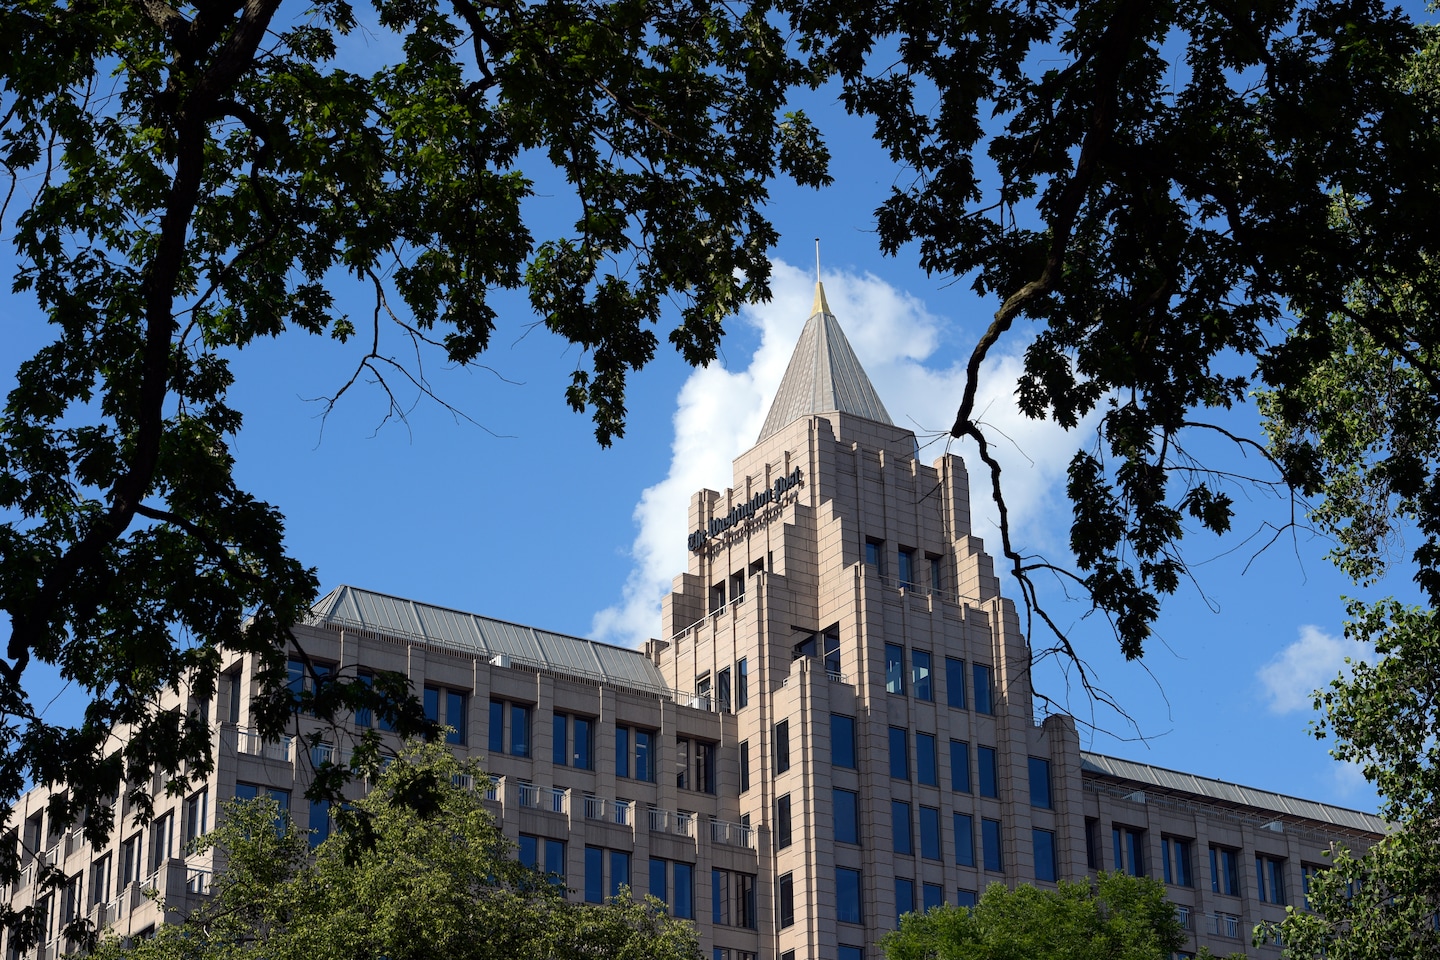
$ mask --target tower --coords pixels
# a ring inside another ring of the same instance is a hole
[[[1046,882],[1085,874],[1078,740],[1070,721],[1056,717],[1034,725],[1026,646],[1011,602],[1000,596],[992,561],[971,531],[968,476],[958,456],[919,463],[914,433],[893,424],[817,285],[813,307],[755,446],[735,459],[733,486],[722,492],[701,490],[690,500],[689,562],[664,603],[661,640],[650,650],[669,685],[735,714],[738,756],[747,772],[738,791],[740,821],[758,826],[761,900],[775,904],[773,956],[856,958],[905,912],[944,902],[969,902],[988,882],[1019,878]]]

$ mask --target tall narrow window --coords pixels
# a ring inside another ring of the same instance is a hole
[[[467,741],[468,714],[467,707],[467,697],[465,693],[448,689],[445,693],[445,714],[444,723],[450,728],[446,734],[446,742],[451,744],[464,745]]]
[[[618,777],[629,778],[630,774],[630,756],[629,729],[623,726],[616,726],[616,773]]]
[[[855,718],[839,714],[831,714],[831,740],[832,766],[851,768],[856,768],[855,731]]]
[[[908,732],[905,728],[889,727],[890,753],[890,774],[893,778],[909,780],[908,750]]]
[[[604,879],[603,875],[604,859],[604,849],[586,845],[585,854],[584,894],[586,902],[599,903],[604,902]]]
[[[956,855],[956,862],[958,866],[972,867],[976,865],[972,817],[968,814],[956,813],[954,817],[954,824]]]
[[[896,877],[895,882],[896,912],[896,920],[898,925],[901,917],[906,914],[914,912],[915,902],[914,880],[908,878]]]
[[[1030,802],[1032,806],[1048,809],[1052,807],[1052,801],[1050,775],[1050,764],[1048,760],[1032,756],[1028,758],[1030,785]]]
[[[608,896],[613,898],[619,896],[622,887],[628,887],[630,883],[630,854],[627,852],[611,850],[609,854],[609,863],[610,875],[608,889]]]
[[[1224,847],[1210,846],[1210,863],[1213,892],[1233,896],[1239,896],[1239,851]]]
[[[776,823],[775,832],[777,849],[784,849],[792,843],[791,817],[791,799],[789,793],[776,798]]]
[[[572,743],[571,752],[572,764],[575,768],[588,770],[593,769],[593,736],[594,722],[589,717],[573,717]]]
[[[881,576],[885,576],[885,557],[884,542],[876,539],[867,539],[865,546],[865,563],[870,566]]]
[[[922,888],[922,910],[926,912],[932,909],[944,905],[943,889],[939,884],[923,883]]]
[[[924,651],[912,650],[911,654],[912,664],[912,684],[913,694],[917,699],[929,701],[934,699],[931,662],[931,653]]]
[[[965,709],[967,704],[966,693],[965,660],[946,657],[946,683],[947,703],[950,708]]]
[[[569,718],[566,714],[557,713],[553,715],[552,730],[552,760],[555,765],[568,765],[569,761],[568,740]]]
[[[488,748],[491,754],[500,754],[504,752],[504,702],[491,699],[489,708]]]
[[[772,747],[774,754],[774,767],[776,776],[789,770],[790,762],[788,719],[777,722],[773,726]]]
[[[901,547],[898,552],[899,566],[899,580],[902,587],[912,589],[917,586],[915,565],[916,555],[915,550],[911,548]]]
[[[998,798],[998,779],[997,758],[995,748],[982,745],[977,750],[979,781],[979,792],[981,796],[994,798]]]
[[[1057,878],[1055,839],[1055,834],[1051,831],[1035,828],[1032,832],[1032,837],[1036,879],[1044,881],[1055,882]]]
[[[991,872],[1003,872],[1002,845],[1001,825],[999,821],[990,819],[982,819],[982,846],[984,869]]]
[[[649,861],[649,895],[669,905],[667,878],[667,869],[668,863],[663,859],[652,857]]]
[[[950,749],[952,790],[964,793],[970,793],[972,789],[971,784],[969,743],[962,741],[950,740]]]
[[[938,861],[942,859],[942,843],[940,833],[940,811],[936,808],[920,805],[919,812],[920,838],[920,853],[922,858]]]
[[[749,747],[748,740],[740,742],[739,746],[740,784],[740,792],[743,793],[750,789],[750,766]]]
[[[886,661],[885,666],[886,687],[887,693],[901,694],[905,693],[904,662],[904,651],[901,645],[887,643],[884,648]]]
[[[745,708],[748,704],[748,658],[742,658],[737,661],[736,668],[736,699],[737,709]]]
[[[732,678],[731,669],[727,667],[721,670],[718,675],[716,693],[719,712],[727,713],[731,711],[732,687]]]
[[[777,880],[777,913],[780,927],[785,928],[794,924],[793,874],[787,872]]]
[[[916,733],[917,757],[917,781],[923,785],[938,786],[938,766],[936,752],[936,740],[934,734]]]
[[[839,922],[858,924],[863,923],[863,904],[861,874],[859,870],[842,867],[836,869],[836,892],[837,918]]]
[[[852,791],[835,788],[832,791],[832,799],[835,840],[840,843],[859,844],[858,794]]]
[[[975,708],[976,712],[983,714],[993,714],[991,667],[978,663],[973,665]]]
[[[673,864],[673,888],[671,906],[674,916],[685,919],[694,919],[693,864],[678,861]]]
[[[531,708],[526,705],[516,704],[510,704],[510,754],[519,757],[527,757],[531,756],[530,745],[531,741],[530,736]]]
[[[911,806],[908,802],[892,800],[892,849],[895,854],[914,855],[911,819]]]
[[[943,573],[942,558],[939,556],[927,554],[927,558],[929,567],[930,587],[933,592],[938,593],[942,591],[943,585]]]

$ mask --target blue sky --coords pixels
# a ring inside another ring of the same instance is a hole
[[[976,297],[965,283],[926,275],[914,266],[913,250],[889,260],[878,253],[872,212],[899,174],[869,139],[869,131],[821,99],[813,105],[834,150],[834,185],[819,192],[777,185],[770,212],[783,237],[775,250],[775,299],[730,321],[719,364],[693,372],[668,350],[631,382],[628,434],[607,451],[595,446],[588,419],[567,410],[562,390],[579,359],[574,349],[538,328],[520,296],[507,297],[486,363],[495,371],[450,369],[433,356],[424,367],[438,393],[484,428],[421,399],[405,423],[380,424],[386,405],[377,389],[355,391],[322,425],[315,401],[345,380],[359,350],[294,335],[257,345],[235,359],[235,401],[247,418],[235,445],[240,485],[282,508],[293,553],[318,569],[324,590],[345,583],[566,632],[630,644],[658,629],[658,599],[671,575],[683,568],[687,497],[700,485],[721,489],[730,482],[729,460],[751,442],[810,305],[816,236],[822,239],[822,273],[831,305],[896,422],[935,436],[953,420],[963,362],[998,303]],[[1199,582],[1169,600],[1143,664],[1123,663],[1107,628],[1076,603],[1057,602],[1058,619],[1135,725],[1093,707],[1052,663],[1037,668],[1037,686],[1097,729],[1081,731],[1088,749],[1269,789],[1372,810],[1375,799],[1355,770],[1338,765],[1309,733],[1309,690],[1334,674],[1347,654],[1340,595],[1358,593],[1323,560],[1327,544],[1293,532],[1256,555],[1256,541],[1218,543],[1198,536],[1189,548]],[[1011,442],[1001,442],[1020,550],[1062,556],[1069,529],[1063,494],[1063,465],[1089,434],[1071,435],[1020,420],[1013,407],[1014,375],[1026,332],[1018,328],[986,366],[980,409]],[[0,387],[46,334],[31,300],[6,293]],[[1289,505],[1247,488],[1231,491],[1241,502],[1241,534],[1285,519]],[[566,202],[541,190],[530,212],[541,223],[564,215]],[[994,511],[977,493],[973,506],[979,533],[991,544]],[[1379,585],[1364,596],[1409,591],[1404,582]],[[948,448],[938,440],[922,451],[928,461]],[[1241,410],[1233,423],[1253,426],[1254,411]],[[977,468],[972,449],[951,447]]]

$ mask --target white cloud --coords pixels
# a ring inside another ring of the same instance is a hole
[[[1366,645],[1328,634],[1315,625],[1304,625],[1299,628],[1299,639],[1293,642],[1257,671],[1257,677],[1270,698],[1271,712],[1282,714],[1311,709],[1314,691],[1325,687],[1342,672],[1347,672],[1346,657],[1356,660],[1373,659],[1373,650]]]
[[[635,645],[657,632],[661,600],[675,575],[687,568],[684,544],[690,495],[700,488],[724,489],[732,479],[731,461],[754,443],[813,302],[813,274],[776,260],[772,275],[772,301],[746,310],[740,319],[760,331],[760,345],[742,369],[728,370],[718,364],[693,373],[681,389],[674,418],[675,437],[668,476],[642,493],[633,515],[639,531],[631,551],[634,563],[620,602],[595,614],[591,633],[598,638]],[[824,275],[826,298],[895,423],[915,430],[924,446],[921,459],[930,463],[947,449],[945,436],[958,408],[968,351],[989,317],[983,314],[968,324],[933,314],[922,301],[872,275],[841,272]],[[1055,523],[1050,509],[1063,495],[1063,474],[1077,443],[1051,424],[1030,422],[1017,412],[1013,397],[1024,344],[1018,340],[988,358],[976,407],[991,432],[993,450],[1005,469],[1005,491],[1018,546],[1055,551],[1065,547],[1052,539],[1069,525]],[[972,519],[993,554],[998,551],[997,512],[989,499],[989,480],[973,451],[957,446],[947,448],[966,456],[973,486]],[[957,360],[936,361],[947,336],[963,343]],[[963,337],[952,336],[955,325],[963,328]]]

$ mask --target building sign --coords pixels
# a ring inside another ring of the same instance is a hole
[[[691,533],[688,538],[687,545],[691,552],[699,552],[713,539],[719,537],[761,514],[767,506],[778,505],[786,493],[800,486],[802,476],[800,467],[796,467],[790,474],[777,478],[772,485],[757,493],[749,500],[734,507],[725,515],[711,518],[707,525]]]

